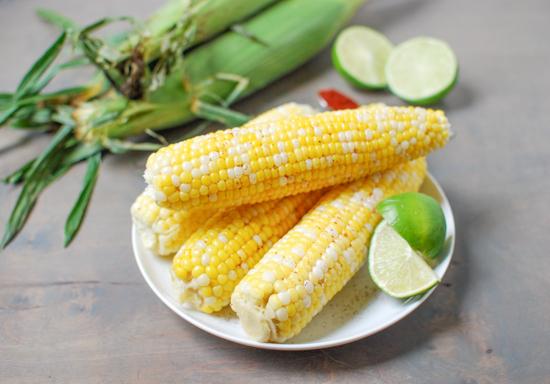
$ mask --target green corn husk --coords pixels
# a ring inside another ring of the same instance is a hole
[[[145,95],[143,101],[128,101],[118,96],[84,104],[73,113],[77,124],[77,136],[90,141],[100,137],[122,138],[143,133],[146,128],[163,129],[191,121],[196,117],[192,107],[197,99],[213,102],[226,99],[234,88],[234,83],[215,77],[220,74],[229,74],[248,80],[248,86],[235,100],[251,94],[296,68],[322,49],[351,16],[363,0],[286,0],[271,7],[241,25],[262,44],[232,32],[227,32],[210,42],[192,51],[171,74],[160,88]],[[106,123],[96,124],[97,119],[108,111],[112,112],[114,107],[120,115]]]
[[[326,46],[364,0],[172,0],[145,23],[116,38],[101,40],[91,35],[93,31],[113,21],[127,19],[107,18],[83,28],[55,13],[43,11],[41,17],[61,27],[65,31],[33,66],[13,94],[0,94],[0,122],[8,121],[12,126],[22,129],[58,129],[51,144],[42,154],[3,179],[8,183],[23,183],[23,188],[8,221],[0,247],[5,247],[21,229],[42,190],[65,173],[77,162],[88,160],[90,175],[85,178],[83,188],[68,218],[65,236],[67,244],[74,237],[86,210],[94,186],[102,151],[106,149],[116,154],[132,150],[153,150],[159,147],[157,143],[125,141],[130,137],[146,134],[165,143],[165,139],[153,131],[176,126],[198,118],[219,121],[227,125],[240,125],[249,117],[226,108],[232,103],[260,89],[301,65]],[[91,62],[101,70],[99,74],[88,86],[68,88],[47,94],[41,91],[60,70]],[[65,63],[51,65],[66,41],[72,41],[79,56]],[[231,29],[210,41],[203,42],[227,28]],[[239,25],[230,24],[257,12]],[[190,130],[186,135],[197,134]]]
[[[192,39],[189,43],[189,47],[206,40],[223,31],[233,24],[246,18],[278,0],[171,0],[152,15],[147,21],[144,29],[147,36],[144,55],[147,62],[159,57],[167,35],[177,27],[191,10],[196,9],[196,14],[191,18],[196,27]],[[135,38],[128,38],[122,46],[129,47]]]

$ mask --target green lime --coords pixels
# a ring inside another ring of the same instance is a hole
[[[393,48],[393,44],[382,34],[370,28],[363,26],[352,26],[343,30],[337,37],[332,50],[332,57],[333,63],[337,71],[346,79],[354,85],[360,88],[375,89],[382,89],[386,87],[385,65],[390,53]]]
[[[424,293],[436,285],[439,281],[438,277],[423,258],[384,220],[376,228],[371,241],[368,258],[369,273],[374,283],[383,291],[393,297],[404,299]]]
[[[389,88],[398,97],[410,103],[421,105],[432,104],[442,99],[454,86],[458,77],[458,63],[455,55],[451,48],[444,42],[435,38],[423,37],[417,37],[400,44],[394,48],[386,64],[385,73]]]
[[[446,223],[444,214],[442,209],[436,200],[429,196],[421,193],[411,192],[391,196],[382,201],[376,208],[388,223],[392,227],[408,242],[411,247],[425,256],[431,259],[437,257],[444,245],[446,233]]]

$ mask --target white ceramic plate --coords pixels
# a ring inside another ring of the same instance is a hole
[[[179,303],[171,284],[169,260],[160,258],[149,252],[142,244],[134,227],[132,231],[132,244],[138,266],[147,283],[155,293],[167,306],[184,319],[201,329],[214,335],[240,344],[260,348],[278,350],[313,350],[341,345],[355,341],[376,333],[399,321],[422,304],[433,291],[433,289],[415,301],[405,302],[391,298],[376,289],[371,281],[366,267],[362,268],[343,290],[337,294],[300,334],[285,343],[280,344],[256,342],[248,337],[241,328],[235,314],[228,309],[217,315],[209,315],[183,306]],[[430,174],[421,188],[421,192],[428,194],[440,202],[446,217],[447,229],[447,242],[435,271],[441,280],[449,265],[455,244],[455,226],[451,207],[441,187]]]

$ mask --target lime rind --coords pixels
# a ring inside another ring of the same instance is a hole
[[[388,88],[385,76],[385,68],[386,62],[394,46],[389,39],[379,32],[370,28],[363,26],[351,26],[341,32],[333,45],[331,54],[334,67],[348,82],[357,87],[372,90],[379,90]]]
[[[372,239],[368,257],[368,267],[371,278],[378,288],[390,296],[400,299],[405,299],[421,295],[430,290],[439,283],[439,279],[435,273],[420,254],[415,252],[408,244],[386,221],[382,221],[376,228]]]
[[[441,252],[444,246],[445,242],[447,227],[444,213],[438,202],[430,196],[421,193],[413,192],[409,192],[392,196],[379,203],[376,209],[382,216],[386,222],[404,238],[414,250],[416,250],[429,259],[435,259]]]
[[[445,97],[454,87],[458,79],[458,62],[454,53],[447,43],[438,39],[426,37],[417,37],[404,42],[395,47],[387,61],[385,72],[389,90],[400,98],[411,104],[422,105],[433,104]]]

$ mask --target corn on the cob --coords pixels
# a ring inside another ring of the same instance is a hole
[[[373,229],[380,219],[380,215],[373,210],[380,199],[396,193],[418,190],[426,173],[426,161],[422,158],[395,167],[389,170],[349,184],[336,187],[326,194],[310,212],[270,250],[236,287],[231,299],[231,306],[236,312],[245,331],[256,340],[281,342],[298,333],[348,281],[364,262]]]
[[[161,256],[170,256],[176,253],[193,232],[217,211],[211,209],[197,210],[175,210],[159,207],[146,190],[141,194],[132,205],[131,212],[134,223],[143,245],[154,253]],[[309,105],[294,103],[287,103],[274,108],[263,113],[251,120],[247,125],[261,122],[272,121],[293,116],[309,116],[318,112]]]
[[[161,256],[170,256],[174,254],[179,250],[181,246],[197,228],[209,218],[215,214],[216,210],[175,210],[159,207],[147,192],[143,192],[136,200],[131,208],[131,214],[139,236],[144,246],[155,254]]]
[[[449,124],[443,111],[410,107],[389,107],[380,105],[357,109],[322,113],[308,117],[296,117],[280,120],[275,123],[265,122],[248,127],[219,131],[165,147],[148,157],[145,180],[152,187],[156,201],[163,206],[180,209],[205,206],[218,207],[235,206],[269,200],[351,181],[427,154],[431,151],[444,145],[449,137]]]
[[[229,304],[233,289],[242,278],[281,237],[286,234],[317,201],[322,195],[322,191],[315,191],[248,206],[243,206],[217,214],[196,230],[177,253],[173,261],[173,277],[176,288],[180,291],[180,301],[190,304],[204,312],[210,313],[219,310]]]

